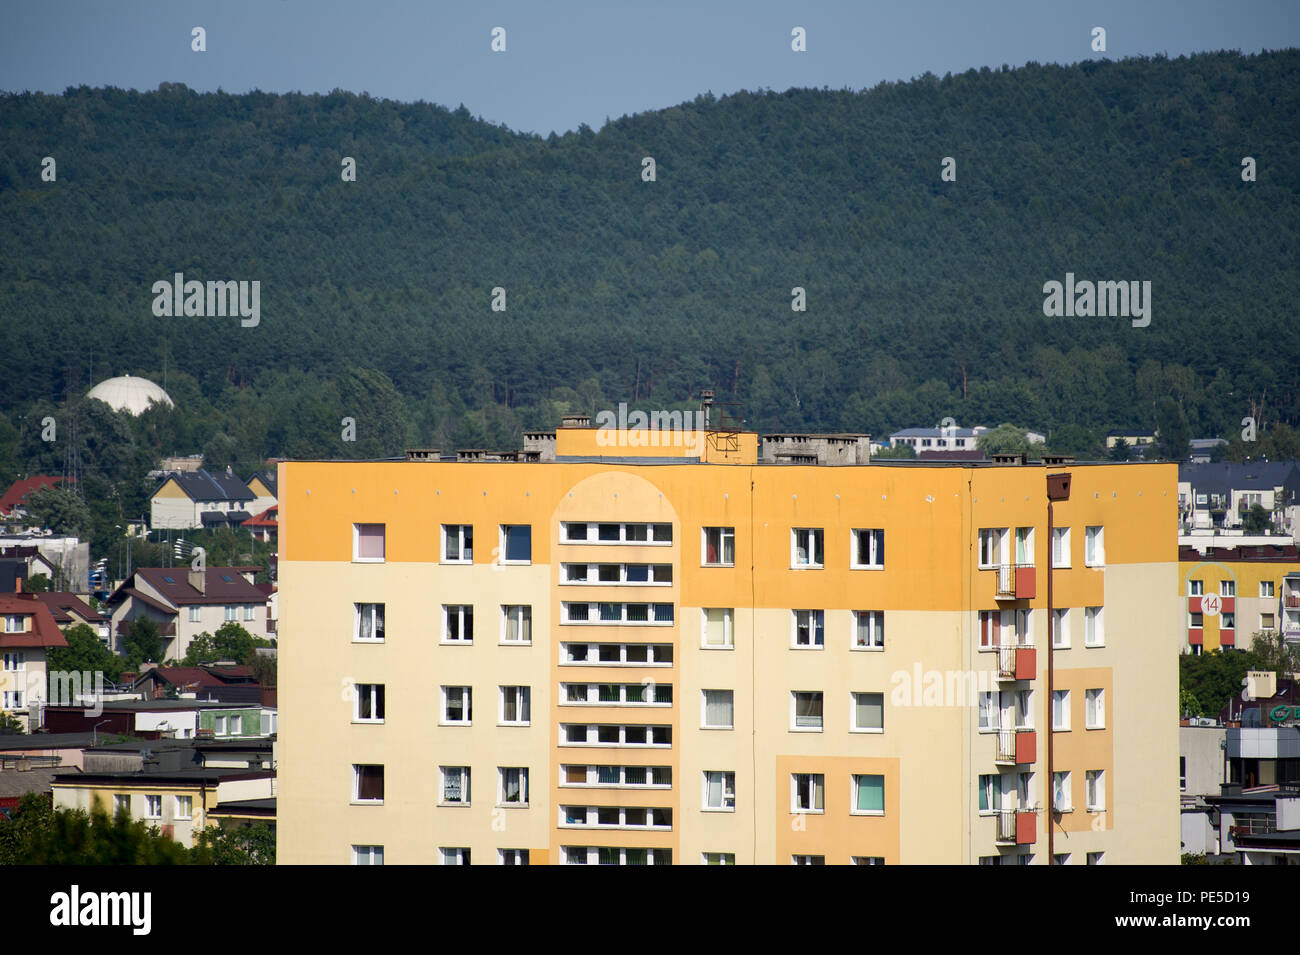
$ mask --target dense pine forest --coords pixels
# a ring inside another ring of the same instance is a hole
[[[749,429],[886,432],[951,416],[963,424],[1008,422],[1051,433],[1053,447],[1088,454],[1109,427],[1160,427],[1196,436],[1235,435],[1252,412],[1264,429],[1300,420],[1300,341],[1294,311],[1300,287],[1300,50],[978,70],[854,90],[757,91],[695,101],[550,138],[518,134],[456,109],[353,95],[198,94],[177,83],[149,92],[84,88],[0,97],[0,479],[61,467],[66,447],[39,440],[43,416],[75,424],[85,469],[122,482],[164,454],[207,453],[209,466],[250,470],[269,456],[399,455],[405,446],[517,448],[522,430],[629,402],[644,408],[689,408],[703,387],[741,405]],[[236,317],[155,317],[151,285],[178,272],[197,280],[260,280],[260,324],[246,329]],[[1151,323],[1142,329],[1123,318],[1046,318],[1043,285],[1070,272],[1080,280],[1151,281]],[[124,372],[163,383],[178,407],[131,421],[70,397]],[[340,442],[343,417],[356,419],[356,443]],[[792,288],[806,290],[806,311],[792,311]],[[56,160],[56,181],[41,181],[45,156]],[[1256,181],[1242,181],[1243,157],[1255,159]],[[943,157],[955,159],[956,181],[941,179]],[[342,178],[344,156],[356,160],[355,182]],[[643,156],[655,159],[655,181],[643,180]],[[495,287],[505,289],[505,311],[492,310]]]

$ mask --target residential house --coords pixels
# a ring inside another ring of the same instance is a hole
[[[260,514],[273,507],[278,503],[276,490],[277,482],[277,475],[275,469],[271,469],[253,474],[245,484],[254,497],[247,509],[254,514]]]
[[[180,568],[139,568],[106,599],[105,604],[112,616],[114,637],[118,646],[136,617],[146,617],[156,622],[164,638],[165,648],[162,662],[183,660],[194,637],[204,632],[214,633],[226,622],[237,622],[255,637],[268,638],[267,594],[254,583],[255,574],[263,568],[252,566],[228,567],[208,567],[203,573],[187,566]]]
[[[1196,547],[1182,543],[1179,548],[1179,603],[1185,616],[1182,652],[1194,655],[1220,648],[1249,649],[1254,632],[1281,633],[1289,639],[1300,640],[1300,547],[1288,541],[1279,544],[1275,537],[1272,543]]]
[[[22,534],[0,537],[0,550],[18,548],[9,552],[14,555],[30,555],[28,548],[34,547],[41,560],[28,556],[18,558],[28,561],[31,573],[44,573],[51,578],[56,589],[80,593],[89,593],[90,545],[74,536],[61,535],[45,532],[30,532]]]
[[[107,646],[111,644],[111,622],[110,618],[96,610],[83,598],[70,592],[46,592],[32,595],[48,607],[56,623],[61,629],[83,624],[91,628],[102,643]]]
[[[278,522],[278,505],[273,505],[258,513],[241,524],[250,531],[254,539],[263,542],[275,541]]]
[[[66,639],[58,627],[48,607],[32,594],[0,594],[0,709],[18,719],[27,730],[40,725],[39,712],[46,699],[46,655],[49,650],[67,646]],[[33,710],[37,718],[32,719]]]
[[[39,475],[33,477],[15,480],[0,498],[0,516],[7,517],[25,514],[22,505],[28,495],[37,490],[45,488],[52,489],[59,487],[65,479],[59,476]]]
[[[213,474],[205,470],[169,473],[151,496],[151,524],[154,529],[186,529],[236,527],[253,515],[249,512],[258,497],[228,468],[224,473]]]
[[[1295,512],[1300,503],[1300,463],[1291,461],[1281,462],[1252,461],[1244,463],[1223,462],[1179,465],[1179,498],[1180,530],[1183,535],[1242,534],[1244,518],[1253,505],[1259,504],[1270,516],[1273,535],[1286,536],[1300,542],[1300,523]]]

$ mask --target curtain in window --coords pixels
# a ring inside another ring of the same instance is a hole
[[[857,810],[862,811],[884,811],[884,777],[877,775],[859,775],[857,779]]]
[[[856,696],[856,724],[858,728],[883,728],[883,694],[863,693]]]
[[[725,645],[725,610],[720,608],[705,609],[706,629],[705,644],[711,646],[718,646]]]
[[[706,558],[706,562],[711,564],[719,562],[718,546],[718,539],[720,532],[715,530],[708,530],[705,536]]]
[[[719,772],[713,772],[708,774],[707,781],[707,805],[714,808],[718,808],[723,806],[723,774]]]
[[[357,537],[358,557],[365,559],[383,559],[385,555],[384,543],[385,539],[385,524],[357,524]]]
[[[617,785],[620,781],[620,774],[618,766],[598,766],[598,782],[603,785]]]
[[[705,690],[705,717],[706,725],[713,726],[732,726],[732,708],[733,696],[731,692],[718,690]]]
[[[383,766],[358,766],[357,771],[358,800],[382,800],[384,795],[383,780]]]
[[[822,697],[817,694],[795,694],[795,723],[797,727],[820,727],[822,723]]]

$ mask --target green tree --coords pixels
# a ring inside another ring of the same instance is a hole
[[[1131,457],[1132,449],[1128,442],[1124,438],[1120,437],[1110,449],[1108,453],[1109,460],[1117,462],[1125,462],[1129,461]]]
[[[1272,529],[1272,521],[1270,513],[1258,503],[1253,503],[1243,517],[1242,524],[1244,532],[1249,535],[1262,535],[1270,533]]]
[[[164,647],[158,624],[150,618],[142,616],[136,618],[131,624],[123,642],[124,656],[129,670],[137,670],[143,662],[162,662]]]
[[[915,449],[910,445],[906,444],[901,444],[897,446],[883,448],[870,455],[874,459],[880,459],[884,460],[897,459],[915,459],[917,456]]]
[[[51,592],[53,588],[52,582],[47,575],[38,573],[31,576],[23,583],[23,591],[29,593],[42,593]]]
[[[217,865],[275,865],[276,839],[274,830],[264,823],[256,823],[237,827],[209,826],[200,833],[195,847],[196,861]]]
[[[69,646],[52,648],[47,651],[47,669],[53,681],[55,673],[88,673],[103,672],[105,682],[117,682],[123,672],[129,668],[126,661],[104,646],[94,631],[87,625],[83,623],[62,630]],[[53,699],[53,687],[50,687],[50,698]]]
[[[29,794],[24,796],[11,820],[0,819],[0,864],[53,865],[152,865],[185,864],[190,861],[188,850],[173,839],[141,821],[131,819],[124,809],[111,818],[98,802],[89,814],[83,810],[53,809],[46,797]]]
[[[9,712],[0,712],[0,735],[22,735],[26,732],[22,722]]]
[[[1024,430],[1009,423],[1004,423],[983,433],[977,438],[976,447],[987,455],[999,453],[1027,453],[1029,449],[1029,444]]]
[[[1186,415],[1183,410],[1172,397],[1164,396],[1159,399],[1156,405],[1157,437],[1155,443],[1155,450],[1159,457],[1168,461],[1181,462],[1186,460],[1189,454],[1191,431]]]
[[[30,493],[22,505],[41,526],[60,534],[65,534],[79,537],[87,533],[91,526],[91,515],[86,503],[74,492],[61,487],[56,488],[42,487]]]
[[[1205,715],[1201,703],[1192,691],[1184,687],[1180,687],[1179,696],[1179,714],[1180,718],[1200,717]]]

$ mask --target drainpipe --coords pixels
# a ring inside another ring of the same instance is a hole
[[[1054,561],[1054,502],[1069,500],[1071,473],[1047,474],[1048,525],[1047,612],[1048,617],[1047,676],[1047,778],[1046,783],[1049,796],[1049,810],[1046,815],[1048,835],[1048,866],[1055,865],[1054,840],[1054,818],[1056,810],[1054,796],[1054,725],[1053,721],[1054,663],[1053,653],[1055,640],[1054,631],[1053,575]]]

